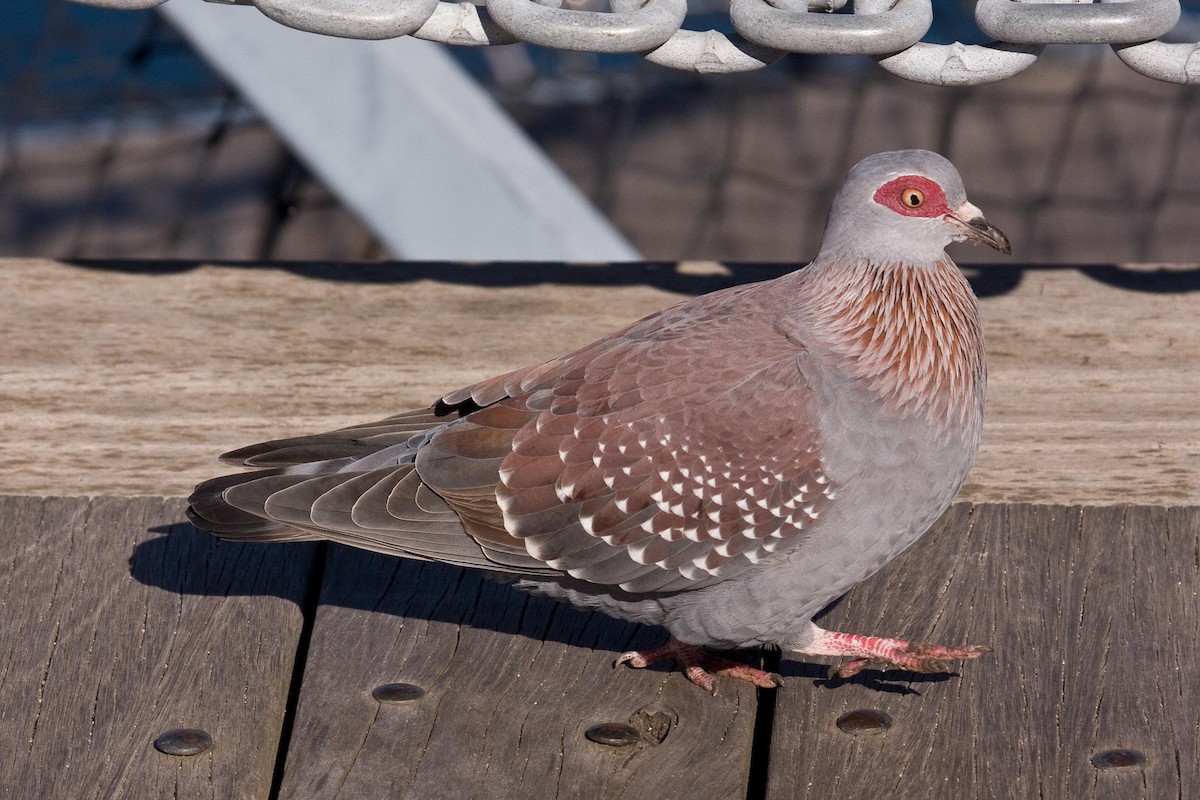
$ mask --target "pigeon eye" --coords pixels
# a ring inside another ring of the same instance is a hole
[[[925,200],[925,193],[916,188],[907,188],[902,191],[900,196],[902,204],[908,208],[915,209],[921,207]]]

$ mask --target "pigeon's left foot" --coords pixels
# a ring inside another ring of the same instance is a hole
[[[635,668],[643,668],[663,660],[672,659],[681,667],[689,680],[711,694],[716,694],[714,673],[749,682],[761,688],[776,688],[782,685],[782,677],[708,652],[701,646],[685,644],[672,636],[666,645],[651,649],[625,652],[618,657],[614,666],[625,663]]]
[[[814,627],[817,633],[811,643],[797,651],[809,655],[852,656],[852,660],[833,673],[837,677],[845,679],[852,677],[870,665],[878,665],[885,668],[892,667],[913,672],[931,673],[948,671],[950,661],[974,659],[983,654],[992,652],[992,648],[985,645],[950,646],[829,631]]]

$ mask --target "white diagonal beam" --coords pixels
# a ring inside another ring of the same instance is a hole
[[[414,260],[499,260],[616,261],[639,260],[639,254],[565,177],[439,45],[406,37],[373,42],[307,34],[277,24],[254,10],[179,1],[158,8],[226,80],[235,85],[314,174],[354,212],[396,257]]]

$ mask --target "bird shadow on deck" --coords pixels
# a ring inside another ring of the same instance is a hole
[[[803,680],[818,688],[835,690],[849,683],[853,683],[870,690],[887,694],[920,696],[921,692],[912,684],[924,684],[941,683],[960,677],[960,673],[951,671],[932,673],[915,673],[896,669],[880,670],[867,669],[848,679],[837,678],[833,673],[837,666],[785,659],[777,671],[786,683]]]
[[[404,559],[324,542],[280,543],[238,543],[219,539],[185,522],[148,528],[159,536],[138,543],[129,560],[131,576],[140,583],[180,595],[250,596],[263,594],[262,571],[273,571],[273,562],[290,560],[311,565],[307,571],[291,569],[295,585],[281,585],[272,595],[301,604],[308,626],[312,626],[318,606],[331,606],[402,618],[444,623],[611,653],[613,662],[621,651],[659,646],[667,638],[664,629],[621,621],[601,613],[580,611],[559,602],[522,592],[479,571],[437,563]],[[946,681],[956,673],[922,675],[896,670],[866,670],[849,681],[831,676],[829,664],[793,660],[795,656],[772,653],[747,650],[731,653],[734,659],[758,666],[765,657],[768,668],[780,673],[786,680],[811,682],[814,687],[834,689],[850,682],[884,693],[919,694],[909,683]],[[652,671],[673,672],[677,667],[668,660],[649,666]],[[818,618],[838,605],[840,597],[819,614]]]
[[[447,284],[502,288],[540,285],[621,287],[642,285],[686,295],[698,295],[741,284],[775,278],[794,270],[800,263],[748,263],[722,262],[722,270],[681,269],[676,262],[644,262],[593,264],[571,264],[559,262],[498,262],[476,263],[442,262],[253,262],[85,260],[75,259],[61,262],[87,269],[149,275],[172,275],[208,266],[254,270],[278,270],[309,279],[346,283],[392,285],[428,280]],[[1010,293],[1031,273],[1069,270],[1077,271],[1098,282],[1118,289],[1151,294],[1200,292],[1200,267],[1188,269],[1136,269],[1114,264],[1101,265],[973,263],[965,257],[960,264],[978,296],[984,298]]]
[[[312,558],[309,574],[296,574],[296,580],[308,586],[286,587],[275,595],[290,600],[303,599],[305,617],[311,622],[318,606],[334,606],[377,614],[465,626],[614,653],[659,645],[666,636],[663,631],[575,610],[563,604],[521,592],[501,582],[486,578],[481,572],[437,563],[404,559],[328,543],[243,543],[220,540],[184,521],[173,525],[151,527],[149,531],[160,535],[137,544],[130,558],[130,574],[138,582],[180,595],[246,596],[262,594],[261,582],[254,576],[275,560]],[[203,569],[190,569],[192,563],[205,565]],[[654,669],[671,669],[669,664]]]

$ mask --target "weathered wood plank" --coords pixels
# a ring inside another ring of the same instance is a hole
[[[777,694],[767,797],[1191,797],[1200,793],[1200,691],[1192,672],[1200,656],[1200,508],[959,505],[912,551],[851,594],[821,621],[829,627],[951,642],[990,642],[998,651],[948,678],[872,673],[835,687],[812,665],[784,662],[788,685]],[[723,680],[715,701],[669,670],[611,670],[616,651],[655,642],[660,634],[538,600],[463,571],[331,546],[282,788],[282,797],[745,797],[756,707],[753,691]],[[0,534],[8,547],[0,571],[0,775],[25,796],[111,797],[265,797],[270,783],[301,616],[297,607],[313,569],[310,545],[259,547],[222,543],[181,524],[164,537],[161,526],[181,518],[180,501],[0,497]],[[582,733],[594,723],[631,720],[668,725],[663,741],[613,749],[586,740]],[[217,744],[196,758],[172,758],[153,751],[151,741],[162,730],[185,725],[206,728]],[[882,736],[852,736],[836,730],[837,716],[858,707],[890,713],[895,725]],[[416,704],[379,704],[370,690],[391,680],[419,684],[427,694]],[[1141,751],[1145,766],[1097,771],[1090,758],[1113,748]]]
[[[0,497],[0,530],[7,556],[0,566],[0,775],[24,797],[162,798],[167,797],[264,798],[269,791],[302,615],[299,605],[311,570],[313,547],[267,548],[222,543],[185,525],[174,526],[167,537],[160,532],[182,518],[182,501],[154,499]],[[215,746],[205,754],[187,758],[162,755],[151,746],[158,734],[177,727],[199,727],[211,733]]]
[[[282,798],[369,797],[446,798],[744,798],[746,790],[756,704],[751,688],[722,679],[715,700],[672,671],[612,669],[613,657],[624,648],[660,643],[662,635],[598,615],[586,615],[452,567],[413,563],[331,545],[281,792]],[[670,725],[662,742],[611,748],[585,739],[584,732],[595,723],[631,721]],[[420,685],[427,694],[415,704],[380,704],[371,695],[373,688],[392,681]]]
[[[1195,612],[1195,594],[1200,588],[1193,541],[1191,564],[1181,570],[1170,562],[1182,554],[1169,537],[1167,508],[1109,508],[1084,510],[1080,540],[1081,564],[1087,580],[1077,608],[1067,609],[1081,658],[1067,660],[1068,677],[1063,728],[1076,731],[1077,744],[1068,750],[1072,766],[1060,781],[1064,796],[1124,798],[1194,797],[1183,791],[1183,783],[1194,784],[1200,765],[1195,760],[1181,761],[1180,745],[1195,740],[1195,727],[1200,721],[1200,705],[1181,702],[1185,688],[1195,683],[1196,641],[1200,636],[1200,617],[1184,615],[1189,598]],[[1088,770],[1091,754],[1116,749],[1131,749],[1144,753],[1147,761],[1143,769]],[[1175,649],[1190,648],[1190,661],[1179,661]],[[1190,723],[1193,732],[1183,734],[1184,742],[1175,741],[1180,728]]]
[[[1077,508],[1009,505],[954,508],[938,528],[876,578],[857,588],[822,621],[827,627],[953,642],[989,642],[997,652],[963,668],[957,677],[914,680],[908,675],[871,673],[831,691],[826,681],[794,680],[779,693],[770,760],[768,798],[843,797],[865,798],[1192,797],[1200,784],[1197,731],[1200,726],[1200,697],[1193,675],[1200,635],[1200,554],[1200,509],[1126,508]],[[833,725],[841,713],[856,708],[878,708],[893,717],[894,725],[880,736],[851,736]],[[1147,757],[1142,767],[1098,770],[1091,757],[1113,749],[1137,750]],[[816,675],[813,668],[792,668],[784,673]]]
[[[1180,629],[1152,644],[1156,650],[1161,649],[1160,663],[1171,665],[1164,674],[1152,673],[1145,676],[1159,685],[1179,769],[1179,798],[1200,797],[1200,682],[1195,674],[1200,660],[1200,590],[1195,577],[1200,569],[1200,512],[1197,508],[1168,508],[1166,524],[1161,530],[1166,558],[1162,564],[1154,564],[1148,571],[1154,586],[1155,599],[1148,606],[1155,631],[1171,631],[1171,625],[1183,623]],[[1141,509],[1131,509],[1127,525],[1140,523]],[[1157,598],[1160,590],[1165,596],[1161,602]]]
[[[0,259],[0,364],[0,428],[15,432],[0,439],[5,492],[144,494],[151,474],[155,493],[188,493],[197,482],[218,473],[216,454],[254,442],[336,428],[428,404],[448,390],[569,351],[692,294],[782,274],[788,265],[690,263],[593,265],[541,264],[211,264],[133,261],[75,265],[36,259]],[[981,296],[987,326],[988,404],[980,458],[959,499],[990,502],[1185,505],[1200,503],[1200,403],[1200,327],[1194,325],[1198,266],[1094,266],[1008,264],[966,269]],[[121,470],[113,472],[110,442],[121,442]]]

